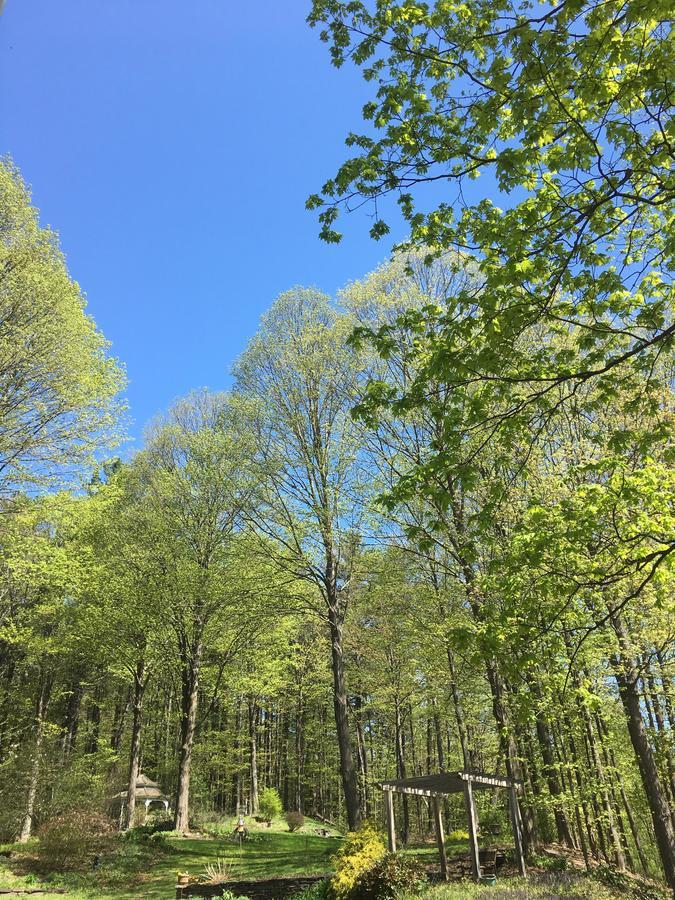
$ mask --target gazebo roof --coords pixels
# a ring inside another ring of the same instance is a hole
[[[381,782],[379,786],[385,791],[426,796],[443,796],[453,793],[461,793],[464,789],[464,784],[470,781],[473,789],[508,788],[517,783],[512,779],[503,776],[472,772],[458,771],[453,773],[434,774],[417,777]]]
[[[149,800],[165,801],[169,799],[161,790],[158,784],[150,779],[141,772],[136,781],[136,801]],[[127,799],[128,783],[121,792],[115,795],[115,799]]]

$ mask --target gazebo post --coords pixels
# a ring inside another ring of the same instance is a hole
[[[448,868],[445,844],[445,837],[441,810],[439,797],[435,795],[432,799],[436,834],[439,852],[442,878],[446,881],[448,880]]]
[[[396,853],[396,844],[395,825],[393,805],[393,792],[390,790],[385,790],[385,803],[387,823],[388,843],[388,848],[391,853]]]
[[[473,874],[476,881],[479,880],[481,871],[480,867],[476,819],[471,776],[469,776],[464,779],[463,788],[467,817],[469,828],[469,842],[470,860]]]
[[[522,843],[522,831],[520,811],[515,783],[509,786],[509,809],[514,837],[516,856],[521,876],[527,875]]]

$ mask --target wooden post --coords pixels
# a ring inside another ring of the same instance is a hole
[[[509,791],[509,807],[512,826],[514,836],[516,857],[520,872],[523,877],[527,875],[523,851],[522,840],[522,825],[517,793],[515,784],[511,784]]]
[[[439,797],[435,796],[432,799],[436,834],[439,852],[442,878],[446,881],[448,880],[448,868],[445,844],[445,837]]]
[[[472,785],[470,778],[467,778],[464,782],[463,787],[465,804],[469,829],[469,846],[471,867],[474,878],[478,882],[481,872],[479,858],[479,853],[476,820],[476,813],[474,803]]]
[[[390,852],[395,853],[396,851],[396,844],[395,825],[393,805],[393,792],[390,790],[385,790],[385,802],[387,823],[388,841],[388,848]]]

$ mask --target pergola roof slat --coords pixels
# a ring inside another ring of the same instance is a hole
[[[506,777],[495,775],[462,771],[456,772],[428,775],[411,778],[392,780],[380,783],[380,787],[384,790],[390,790],[396,793],[416,794],[426,796],[442,796],[452,793],[461,793],[464,788],[464,783],[470,780],[474,789],[488,789],[494,787],[507,788],[518,782]]]

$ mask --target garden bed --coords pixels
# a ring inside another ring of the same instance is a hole
[[[305,889],[314,885],[328,876],[324,875],[284,877],[264,880],[230,881],[219,884],[202,884],[176,885],[176,900],[192,897],[213,898],[222,896],[224,892],[249,898],[249,900],[275,900],[293,895]]]

